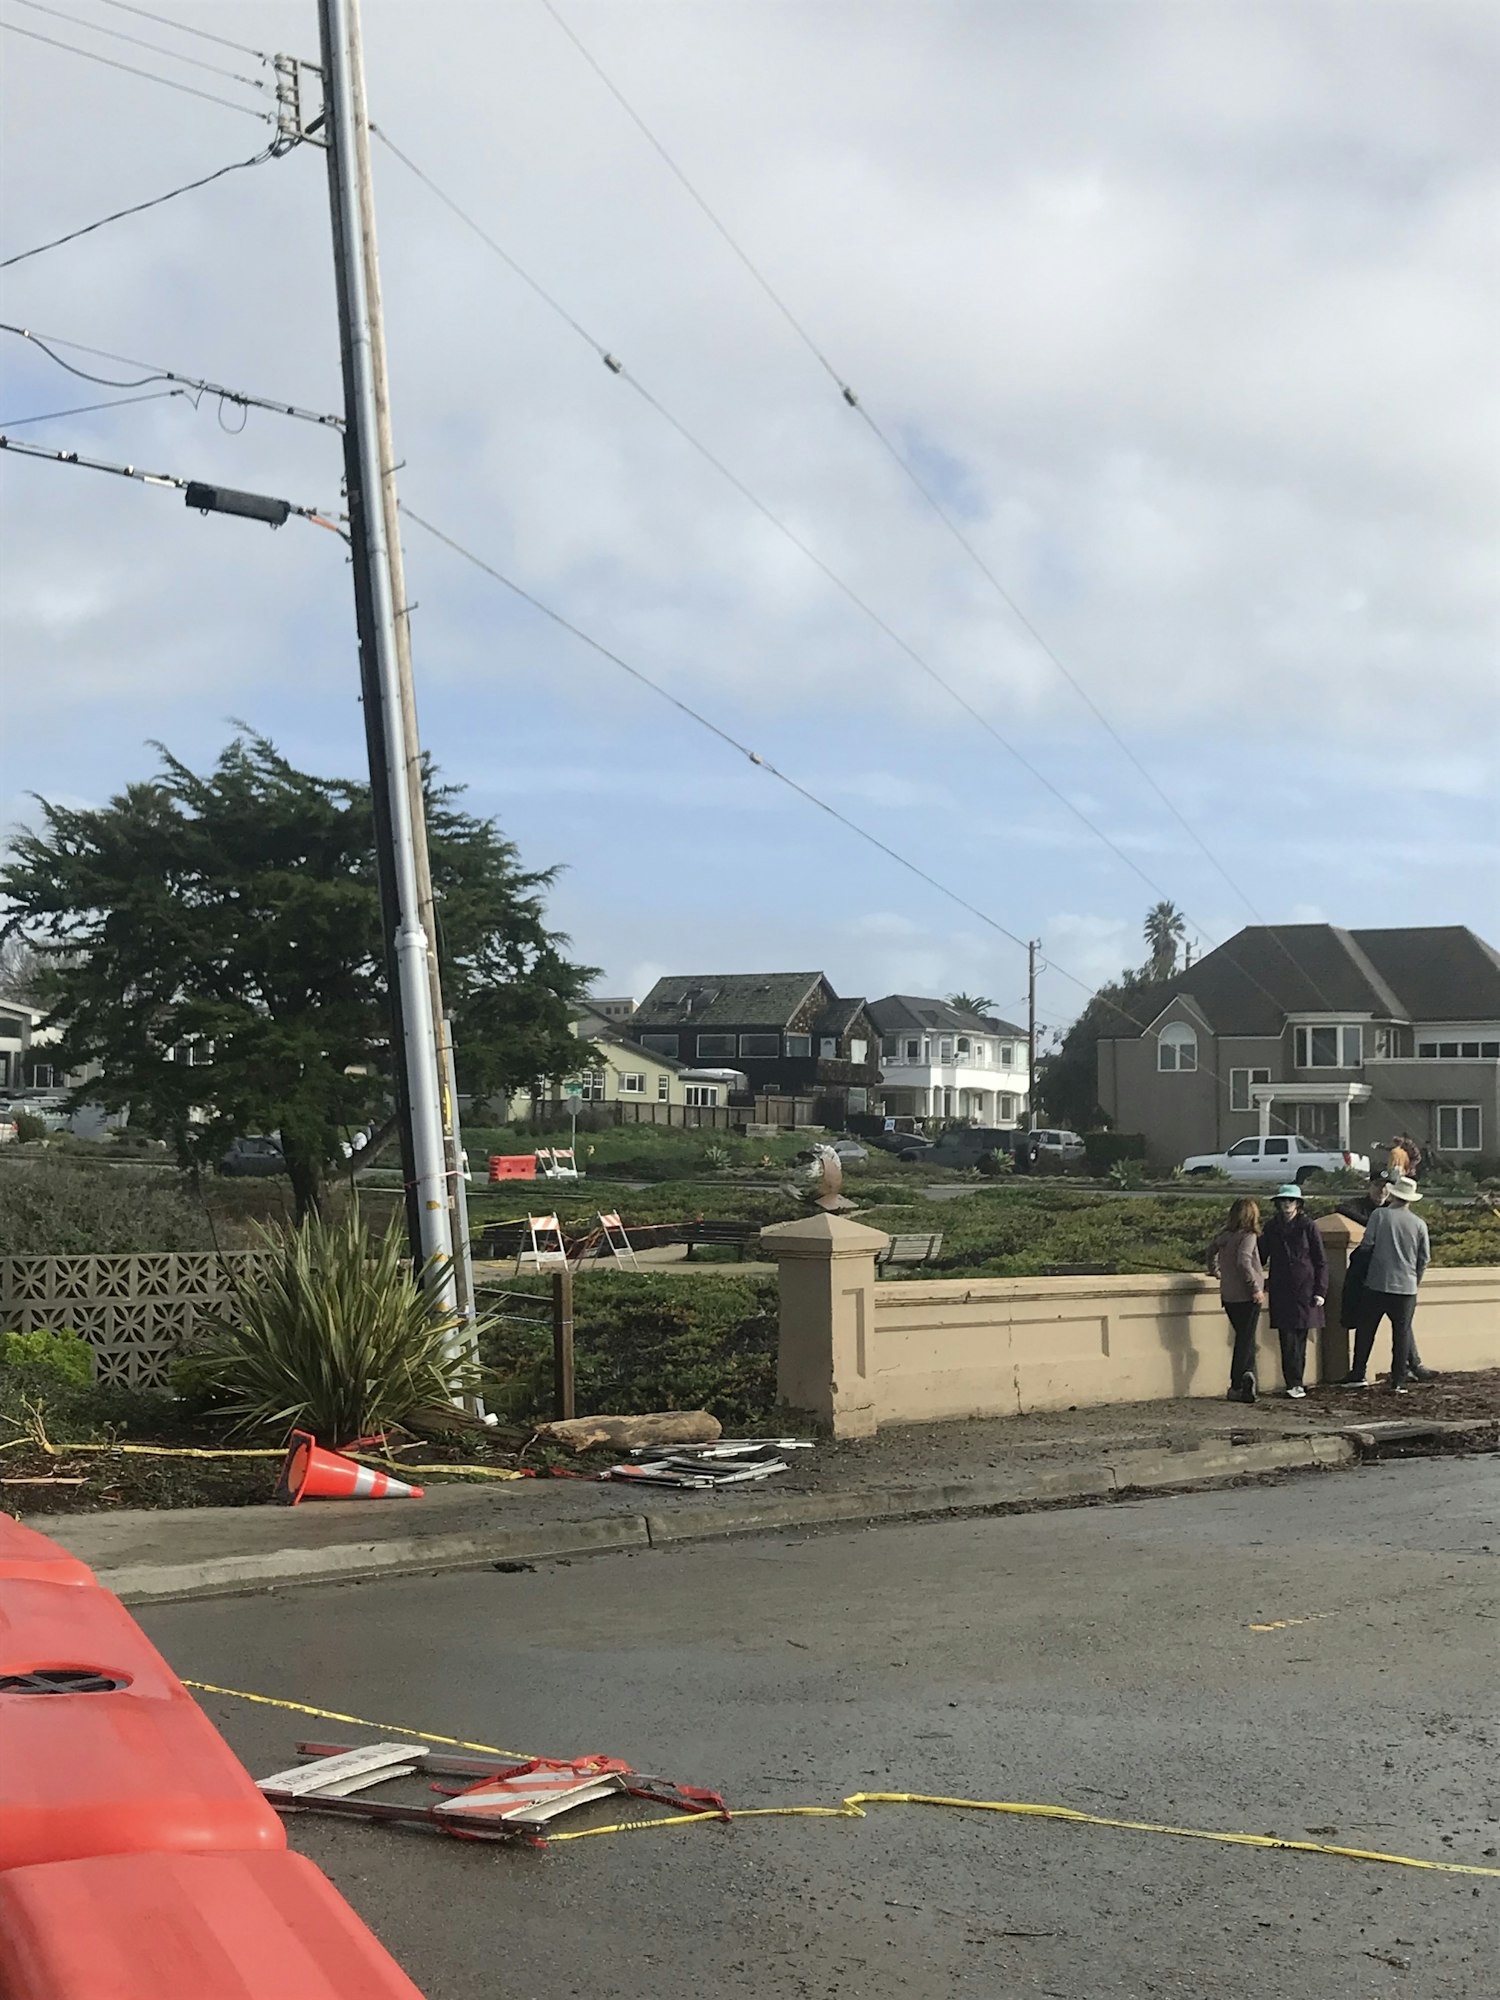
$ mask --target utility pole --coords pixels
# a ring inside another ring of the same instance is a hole
[[[346,411],[345,456],[361,671],[385,925],[412,1254],[419,1267],[437,1258],[434,1304],[450,1311],[456,1302],[439,1065],[439,1043],[417,861],[417,841],[426,849],[415,724],[398,654],[396,593],[385,493],[390,460],[388,413],[383,433],[376,388],[378,296],[372,301],[366,239],[368,151],[363,146],[363,83],[357,0],[319,0],[326,138]]]
[[[450,1203],[450,1225],[458,1306],[467,1321],[474,1317],[472,1260],[462,1200],[463,1156],[455,1083],[451,1019],[444,1010],[426,822],[423,771],[412,664],[409,602],[406,592],[379,264],[358,0],[347,0],[355,159],[370,327],[370,352],[383,515],[393,599],[404,778],[410,804],[418,915],[426,942],[427,977],[438,1046],[439,1100]]]
[[[1028,1128],[1034,1130],[1036,1126],[1035,1092],[1037,1019],[1036,1014],[1037,955],[1041,940],[1030,940],[1027,945],[1028,957],[1028,1030],[1027,1053],[1027,1102]]]

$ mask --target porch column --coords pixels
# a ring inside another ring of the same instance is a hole
[[[1347,1095],[1337,1103],[1339,1146],[1342,1151],[1348,1152],[1351,1148],[1351,1103]]]
[[[1265,1097],[1259,1102],[1259,1134],[1262,1142],[1270,1135],[1272,1099]]]

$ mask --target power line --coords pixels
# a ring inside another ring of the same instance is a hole
[[[382,134],[386,147],[418,176],[473,233],[524,278],[533,291],[559,315],[599,357],[697,453],[837,588],[859,611],[1158,898],[1171,900],[1166,890],[939,671],[671,411],[601,342],[562,307],[450,196]],[[1247,967],[1238,967],[1268,1000],[1281,1004]],[[1208,928],[1191,919],[1200,931]]]
[[[1331,1011],[1334,1005],[1260,912],[1253,898],[1239,883],[1028,616],[947,509],[877,421],[759,267],[753,261],[703,195],[551,1],[540,2],[810,354],[838,388],[845,403],[861,417],[869,431],[982,574],[1013,616],[1184,832],[1261,926],[1270,930],[1284,956],[1304,977]]]
[[[142,395],[134,395],[37,415],[0,419],[0,431],[58,419],[162,399],[188,395],[186,389],[173,388],[151,391]]]
[[[240,111],[262,122],[275,124],[274,115],[202,90],[177,80],[160,76],[155,73],[7,21],[0,21],[1,28],[62,50],[226,108]]]
[[[118,388],[140,388],[157,381],[180,384],[185,390],[249,408],[258,408],[326,427],[342,428],[343,417],[309,410],[285,402],[244,392],[142,361],[50,335],[42,336],[30,330],[10,323],[0,322],[0,332],[11,333],[39,348],[55,364],[83,380]],[[118,381],[78,368],[53,351],[55,345],[149,371],[136,381]]]
[[[262,60],[270,60],[266,53],[199,27],[129,4],[127,0],[101,0],[101,4],[171,27],[179,31],[235,50],[241,53],[257,56]]]
[[[504,573],[403,503],[400,512],[433,538],[574,637],[816,809],[1023,951],[1030,949],[1028,941],[779,768],[732,733],[681,698]],[[1088,981],[1049,958],[1045,966],[1140,1031],[1147,1025]],[[1226,1081],[1221,1073],[1205,1065],[1202,1072],[1221,1084]]]
[[[172,59],[260,90],[267,88],[265,81],[245,76],[220,64],[178,52],[165,45],[145,39],[45,4],[43,0],[14,0],[14,3],[96,33],[107,35]]]
[[[143,483],[188,492],[190,488],[216,494],[224,490],[179,475],[152,472],[131,464],[124,464],[87,457],[76,451],[53,449],[14,439],[0,432],[0,450],[118,476]],[[286,512],[342,534],[331,516],[332,510],[279,501],[271,504],[284,508]],[[234,497],[248,499],[257,496],[239,495]],[[238,511],[230,508],[214,511]]]
[[[35,256],[64,245],[112,223],[163,204],[181,195],[207,185],[234,171],[258,165],[273,157],[277,157],[283,149],[273,145],[254,156],[225,165],[204,176],[172,189],[161,195],[104,216],[91,223],[0,261],[0,269],[5,269]],[[0,21],[0,27],[10,25]]]

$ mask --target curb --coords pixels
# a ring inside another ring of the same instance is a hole
[[[1123,1454],[1106,1464],[1014,1473],[970,1482],[937,1482],[830,1493],[798,1491],[689,1501],[669,1511],[416,1538],[389,1539],[308,1549],[291,1548],[187,1562],[96,1568],[98,1583],[130,1603],[239,1594],[280,1587],[483,1567],[503,1560],[550,1560],[736,1537],[800,1527],[930,1520],[1062,1506],[1157,1490],[1177,1490],[1299,1470],[1331,1469],[1354,1463],[1361,1453],[1346,1436],[1318,1436],[1179,1450],[1147,1450]]]

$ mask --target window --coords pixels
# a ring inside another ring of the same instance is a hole
[[[820,1038],[818,1051],[820,1059],[838,1059],[838,1042],[836,1037],[826,1036]]]
[[[1001,1066],[1007,1068],[1013,1067],[1015,1062],[1015,1049],[1013,1044],[1001,1044],[999,1050],[998,1060]]]
[[[782,1041],[780,1035],[773,1033],[749,1033],[738,1036],[738,1050],[741,1057],[776,1058],[782,1054]],[[712,1038],[724,1042],[727,1046],[714,1052],[731,1055],[735,1054],[735,1038],[731,1036]],[[699,1054],[705,1053],[704,1037],[699,1036]],[[794,1038],[788,1037],[789,1044]]]
[[[645,1096],[646,1078],[643,1072],[626,1072],[619,1075],[619,1090],[621,1095]]]
[[[806,1034],[787,1034],[784,1038],[784,1048],[786,1056],[800,1058],[810,1057],[812,1049],[811,1037]],[[752,1037],[742,1039],[742,1044],[747,1039],[758,1041],[770,1038]],[[745,1050],[744,1053],[756,1053],[752,1050]]]
[[[990,1047],[985,1041],[976,1041],[973,1046],[973,1060],[982,1067],[988,1064],[990,1057]]]
[[[1257,1156],[1260,1150],[1260,1140],[1256,1138],[1249,1138],[1239,1142],[1229,1149],[1228,1158],[1245,1158]]]
[[[1230,1072],[1230,1111],[1235,1112],[1249,1112],[1252,1108],[1251,1085],[1270,1083],[1270,1069],[1255,1067],[1231,1067]]]
[[[670,1075],[664,1071],[657,1077],[657,1102],[668,1102],[670,1095]]]
[[[918,1063],[921,1059],[921,1042],[915,1038],[906,1040],[905,1045],[905,1061],[909,1063]]]
[[[1000,1093],[998,1099],[1000,1119],[1004,1122],[1013,1121],[1016,1115],[1016,1099],[1013,1093]]]
[[[1381,1025],[1373,1028],[1374,1059],[1389,1060],[1411,1055],[1410,1030],[1400,1025]]]
[[[1263,1150],[1266,1158],[1284,1158],[1289,1156],[1292,1150],[1292,1138],[1288,1137],[1272,1137],[1265,1140]]]
[[[719,1090],[717,1086],[689,1084],[684,1087],[684,1100],[686,1105],[704,1108],[716,1107],[719,1102]]]
[[[1500,1059],[1500,1041],[1488,1040],[1473,1042],[1423,1042],[1418,1045],[1417,1054],[1420,1059],[1458,1059],[1462,1057],[1485,1059]]]
[[[891,1037],[882,1037],[880,1045],[881,1059],[888,1062],[895,1062],[900,1060],[900,1043],[899,1038]]]
[[[869,1092],[865,1088],[851,1087],[848,1092],[847,1109],[849,1113],[862,1115],[867,1113]]]
[[[860,1038],[851,1038],[849,1046],[849,1061],[853,1064],[859,1065],[867,1062],[868,1048],[867,1040]]]
[[[1363,1066],[1362,1029],[1359,1024],[1337,1026],[1298,1026],[1294,1032],[1294,1061],[1297,1068],[1359,1068]]]
[[[953,1042],[951,1038],[941,1038],[939,1046],[939,1061],[943,1063],[951,1063],[953,1056]]]
[[[1452,1104],[1436,1106],[1437,1147],[1440,1152],[1478,1152],[1482,1150],[1482,1120],[1481,1107],[1476,1104]]]
[[[57,1087],[60,1081],[58,1071],[50,1064],[33,1064],[28,1072],[31,1088],[47,1090]]]
[[[1184,1023],[1169,1023],[1158,1037],[1158,1071],[1195,1071],[1197,1067],[1197,1039],[1193,1030]]]
[[[212,1061],[213,1043],[205,1038],[196,1037],[187,1039],[173,1046],[168,1053],[168,1059],[183,1066],[208,1066]]]
[[[968,1036],[958,1036],[956,1044],[957,1053],[960,1057],[970,1054],[972,1049],[971,1040]]]
[[[730,1033],[699,1033],[696,1037],[696,1054],[698,1058],[733,1058],[736,1053],[736,1037]]]
[[[655,1053],[676,1057],[679,1053],[679,1036],[675,1033],[655,1033],[647,1032],[640,1036],[642,1047]]]
[[[600,1070],[588,1070],[583,1073],[580,1080],[582,1099],[587,1102],[606,1102],[606,1082],[605,1073]]]

